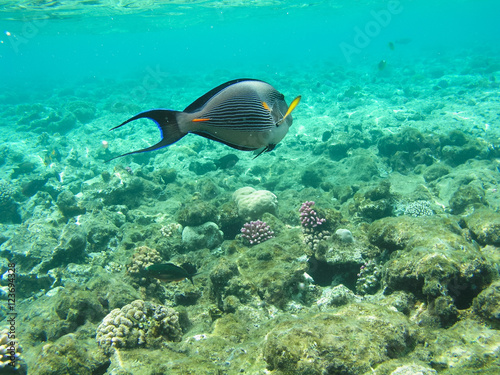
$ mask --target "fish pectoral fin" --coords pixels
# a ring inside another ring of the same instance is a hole
[[[275,144],[269,144],[269,145],[261,149],[256,150],[257,153],[258,151],[257,155],[255,155],[253,159],[257,158],[259,156],[265,152],[269,152],[273,150],[276,146]]]
[[[296,107],[299,103],[301,99],[301,96],[299,95],[294,99],[288,108],[288,109],[283,118],[276,123],[276,126],[279,126],[291,113]]]

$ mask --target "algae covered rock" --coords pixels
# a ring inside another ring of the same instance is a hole
[[[487,288],[480,293],[474,300],[473,304],[474,312],[484,318],[496,328],[500,328],[500,281],[496,281]]]
[[[357,192],[353,198],[355,207],[354,209],[355,213],[365,219],[372,221],[391,215],[392,211],[392,195],[390,191],[390,181],[384,181],[365,192]]]
[[[466,186],[460,186],[455,192],[450,199],[449,205],[452,210],[454,214],[460,214],[464,212],[468,207],[472,205],[481,206],[488,206],[485,198],[485,194],[483,190],[477,187],[470,185]]]
[[[229,263],[227,259],[221,259],[221,264],[215,267],[210,276],[212,283],[211,292],[220,309],[224,309],[224,302],[231,296],[235,296],[243,303],[255,300],[260,303],[261,301],[283,309],[293,296],[302,301],[307,298],[308,289],[305,285],[304,273],[308,270],[309,266],[304,256],[306,247],[302,240],[299,229],[290,232],[256,245],[250,248],[242,247],[238,249],[236,240],[233,244],[241,253],[234,262]]]
[[[500,341],[500,333],[496,330],[488,328],[481,324],[471,320],[468,319],[458,322],[452,327],[446,330],[441,330],[433,337],[426,338],[426,342],[427,350],[430,355],[429,359],[434,369],[436,369],[441,373],[461,375],[478,373],[485,374],[497,374],[499,366],[498,351],[498,344]]]
[[[486,208],[477,210],[473,213],[465,218],[464,220],[474,239],[482,245],[489,245],[500,246],[500,215],[499,213]]]
[[[185,248],[189,251],[197,250],[204,248],[213,249],[217,247],[222,243],[223,239],[223,234],[215,223],[211,222],[207,222],[201,225],[192,227],[191,226],[187,226],[183,229],[182,234],[182,243]]]
[[[233,193],[233,200],[236,202],[239,216],[246,220],[252,220],[261,219],[264,213],[270,213],[276,216],[278,205],[277,197],[272,192],[265,190],[256,190],[250,187],[245,187],[239,189]]]
[[[47,343],[41,348],[41,352],[36,361],[31,368],[30,373],[38,375],[70,374],[89,375],[100,373],[109,366],[109,360],[103,353],[99,351],[95,342],[91,339],[83,338],[73,334],[68,334],[51,343]]]
[[[73,223],[66,224],[61,230],[47,225],[41,221],[36,221],[26,225],[21,226],[15,230],[14,235],[1,245],[1,254],[16,263],[18,268],[24,272],[32,271],[36,266],[35,271],[40,271],[44,272],[51,268],[83,260],[85,256],[86,239],[84,230]]]
[[[444,164],[435,164],[425,169],[423,176],[426,182],[430,182],[433,181],[450,173],[450,168]]]
[[[198,201],[187,205],[179,211],[177,219],[178,223],[184,226],[198,226],[208,222],[217,222],[218,214],[216,208],[212,205],[208,203],[202,201]]]
[[[325,312],[314,315],[302,316],[298,319],[292,319],[279,323],[267,335],[263,350],[263,355],[269,370],[277,370],[284,374],[302,374],[319,375],[327,373],[334,374],[362,374],[367,373],[378,364],[391,359],[401,357],[412,351],[418,340],[417,327],[402,314],[378,305],[365,303],[363,304],[351,304],[333,312]]]
[[[72,192],[68,190],[64,190],[59,194],[57,198],[56,203],[59,209],[63,214],[64,216],[69,217],[78,215],[84,213],[85,209],[79,205],[75,196]]]
[[[444,295],[448,295],[452,297],[457,308],[462,309],[470,306],[475,295],[490,281],[493,274],[491,265],[483,256],[479,249],[466,239],[462,234],[461,228],[454,222],[448,219],[431,216],[418,218],[408,217],[386,218],[372,224],[369,237],[372,243],[387,250],[396,252],[391,255],[391,259],[386,263],[383,281],[389,290],[405,290],[416,294],[434,298]]]

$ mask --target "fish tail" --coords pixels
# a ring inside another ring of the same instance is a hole
[[[159,127],[161,134],[161,141],[149,147],[120,155],[105,161],[107,162],[123,156],[139,153],[151,151],[165,147],[174,143],[181,139],[186,133],[181,130],[176,116],[181,112],[171,110],[159,109],[155,109],[140,113],[117,126],[109,130],[113,130],[119,128],[128,123],[138,119],[145,118],[153,120]]]

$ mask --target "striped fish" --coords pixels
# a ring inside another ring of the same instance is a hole
[[[151,119],[159,126],[161,134],[161,140],[157,144],[140,150],[132,151],[108,160],[112,160],[122,156],[150,151],[171,145],[189,133],[196,134],[212,140],[220,142],[236,149],[245,151],[262,150],[257,156],[264,152],[270,152],[283,139],[292,123],[291,113],[300,101],[300,96],[294,99],[289,107],[286,103],[284,96],[268,83],[259,80],[249,79],[237,79],[225,83],[211,90],[196,100],[181,112],[163,109],[155,109],[140,113],[110,130],[116,129],[132,121],[143,118]]]

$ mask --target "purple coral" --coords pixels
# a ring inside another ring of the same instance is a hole
[[[323,224],[326,220],[323,218],[319,218],[319,217],[316,211],[311,208],[316,203],[313,201],[305,201],[301,206],[299,210],[300,214],[301,223],[302,227],[307,228],[314,228],[318,226]]]
[[[250,245],[258,244],[275,237],[273,232],[267,223],[259,220],[255,221],[251,221],[244,224],[243,228],[241,228],[242,238],[249,242]]]

